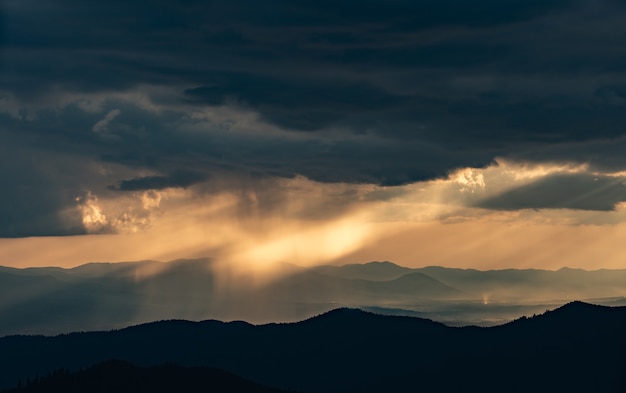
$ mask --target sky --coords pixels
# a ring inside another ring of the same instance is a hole
[[[4,0],[0,5],[0,266],[75,266],[88,262],[210,257],[240,269],[268,269],[283,261],[302,265],[358,263],[387,259],[411,267],[434,265],[480,269],[577,267],[586,269],[626,268],[626,186],[626,3],[621,0],[387,0],[149,1]]]

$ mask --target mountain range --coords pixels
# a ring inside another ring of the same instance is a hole
[[[470,391],[493,392],[561,391],[576,392],[625,392],[626,386],[626,307],[608,307],[573,301],[555,310],[492,327],[451,327],[423,318],[379,315],[357,309],[341,308],[295,323],[254,325],[241,321],[225,323],[213,320],[198,322],[179,320],[160,321],[107,332],[83,332],[53,336],[11,336],[0,338],[0,388],[8,388],[59,369],[72,373],[115,358],[145,368],[167,363],[185,367],[208,367],[220,369],[265,386],[302,392],[327,392],[434,391],[447,392]]]
[[[486,271],[432,267],[412,269],[385,262],[336,266],[301,267],[293,265],[284,265],[285,273],[255,286],[241,278],[234,282],[225,281],[212,260],[205,259],[164,262],[150,261],[119,263],[91,263],[71,269],[51,268],[0,268],[0,336],[12,334],[57,334],[80,330],[106,330],[158,320],[173,319],[202,320],[206,319],[245,320],[254,323],[293,322],[339,307],[356,307],[385,314],[422,316],[457,326],[472,324],[484,326],[500,324],[521,316],[545,311],[576,299],[586,299],[595,304],[626,305],[626,270],[606,270],[588,271],[564,268],[557,271],[533,270],[498,270]]]

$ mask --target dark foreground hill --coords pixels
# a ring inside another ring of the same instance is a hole
[[[487,328],[470,327],[454,328],[420,318],[384,316],[353,309],[340,309],[297,323],[285,324],[251,325],[244,322],[217,322],[162,321],[109,332],[76,333],[54,337],[32,336],[13,336],[0,339],[0,387],[15,386],[18,382],[62,368],[75,370],[111,359],[121,359],[143,367],[171,362],[183,366],[202,366],[219,368],[264,385],[305,392],[460,391],[499,392],[531,391],[626,392],[626,308],[595,306],[577,301],[535,317],[523,318],[502,326]]]
[[[6,393],[77,393],[88,392],[111,393],[129,393],[148,392],[152,393],[221,392],[274,393],[286,393],[287,391],[266,387],[217,369],[202,367],[182,367],[171,364],[167,364],[150,367],[139,367],[123,361],[111,360],[96,365],[83,370],[72,372],[62,369],[56,370],[48,375],[20,383],[18,387],[2,392]]]

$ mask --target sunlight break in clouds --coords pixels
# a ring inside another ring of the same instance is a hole
[[[626,71],[622,37],[626,35],[624,2],[609,0],[578,2],[548,1],[490,2],[488,14],[471,2],[360,2],[356,12],[343,2],[292,2],[289,7],[262,7],[254,2],[155,2],[148,11],[143,3],[119,2],[112,8],[61,1],[47,2],[7,1],[2,13],[2,71],[0,77],[0,264],[71,266],[94,260],[171,259],[198,256],[241,260],[242,267],[282,260],[305,264],[344,260],[391,259],[398,249],[406,250],[402,260],[413,266],[432,264],[514,267],[547,265],[613,266],[621,255],[621,245],[605,252],[595,246],[614,238],[626,220],[626,119],[624,115]],[[542,258],[557,249],[556,260]]]
[[[361,248],[366,242],[370,241],[371,230],[369,220],[365,211],[357,214],[351,214],[329,222],[304,224],[283,222],[280,230],[275,229],[270,235],[248,240],[237,246],[241,251],[234,250],[233,254],[227,257],[230,263],[235,263],[244,269],[251,267],[263,271],[271,270],[278,263],[286,262],[306,266],[318,264],[322,261],[330,261],[344,256]]]
[[[153,259],[165,261],[179,258],[210,257],[219,262],[228,274],[242,274],[246,271],[264,275],[283,262],[305,265],[331,263],[357,263],[377,259],[389,259],[409,266],[438,265],[477,268],[520,267],[557,268],[564,266],[591,268],[623,266],[624,254],[616,251],[625,232],[626,212],[618,202],[614,211],[595,211],[564,209],[546,209],[494,210],[476,207],[479,202],[558,175],[584,175],[587,168],[559,164],[535,166],[502,161],[497,165],[483,169],[469,168],[450,173],[449,178],[394,187],[352,184],[324,184],[301,178],[248,183],[248,192],[237,191],[227,182],[214,191],[200,184],[186,189],[174,188],[129,193],[112,191],[101,197],[90,192],[77,200],[84,224],[93,235],[56,238],[2,239],[0,259],[4,265],[50,265],[73,266],[90,261],[115,261]]]
[[[93,235],[78,237],[57,238],[54,243],[50,237],[29,239],[43,249],[61,244],[74,246],[61,246],[49,254],[44,263],[73,266],[89,261],[113,261],[154,259],[159,260],[209,256],[215,259],[220,269],[229,274],[251,273],[265,275],[278,263],[293,263],[309,265],[341,257],[360,248],[368,239],[369,212],[351,207],[335,212],[321,221],[312,217],[318,209],[326,209],[320,202],[320,193],[314,190],[318,185],[300,178],[289,181],[291,189],[281,191],[285,199],[277,206],[261,207],[268,202],[259,199],[253,191],[246,194],[226,191],[202,195],[195,190],[169,189],[128,194],[109,194],[107,199],[99,198],[90,192],[77,200],[86,227]],[[20,258],[23,262],[36,264],[37,255],[23,251]],[[0,258],[7,261],[12,253],[6,248]],[[318,186],[326,189],[343,190],[345,186]],[[12,241],[17,246],[20,241]]]
[[[154,214],[159,212],[162,194],[154,189],[142,192],[137,192],[114,199],[104,200],[99,199],[93,192],[88,191],[85,196],[75,198],[77,207],[82,217],[82,223],[89,234],[115,233],[136,233],[145,230],[150,227]]]
[[[474,192],[476,188],[484,189],[486,185],[482,171],[471,168],[467,168],[460,170],[450,176],[450,179],[461,185],[461,192]]]
[[[89,233],[97,233],[105,231],[109,223],[107,216],[104,213],[98,202],[98,198],[90,192],[83,198],[77,197],[76,200],[82,216],[82,222]]]

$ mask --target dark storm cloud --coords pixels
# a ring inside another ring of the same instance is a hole
[[[11,141],[5,134],[0,132],[4,146],[0,143],[0,178],[2,182],[0,189],[0,237],[51,236],[77,235],[87,233],[82,223],[80,214],[73,208],[77,205],[75,199],[79,194],[78,178],[68,181],[52,171],[48,163],[55,161],[58,169],[67,170],[73,165],[70,161],[37,149],[31,149],[20,145],[20,149],[15,149],[15,145],[7,146]]]
[[[188,89],[184,92],[188,102],[200,103],[210,105],[221,105],[233,100],[259,111],[265,119],[278,125],[290,129],[313,131],[341,121],[348,116],[352,118],[358,117],[360,112],[370,111],[381,113],[407,100],[402,97],[394,95],[374,86],[352,82],[330,81],[313,81],[296,78],[290,80],[284,77],[271,78],[256,75],[240,74],[216,75],[215,84]]]
[[[174,172],[168,176],[149,176],[126,180],[121,181],[119,186],[110,186],[110,189],[122,191],[129,191],[148,190],[153,189],[158,190],[168,188],[185,188],[206,180],[207,176],[201,173],[183,170]]]
[[[75,211],[69,211],[64,215],[64,210],[75,206],[68,201],[73,201],[73,195],[57,191],[55,186],[41,192],[45,184],[38,183],[22,187],[18,192],[6,192],[0,197],[4,205],[0,210],[0,237],[56,236],[80,235],[88,233],[82,224],[80,214]]]
[[[48,222],[76,202],[72,199],[85,188],[98,193],[115,192],[106,186],[124,190],[190,186],[205,179],[182,179],[174,173],[223,173],[231,177],[292,177],[300,174],[318,181],[396,185],[441,177],[461,166],[485,167],[499,157],[531,161],[573,161],[615,171],[626,169],[621,147],[626,130],[626,56],[624,51],[626,3],[615,0],[494,0],[286,1],[120,1],[100,2],[23,0],[3,3],[0,17],[0,126],[11,137],[2,141],[7,150],[27,153],[33,149],[123,166],[129,173],[97,176],[78,165],[71,176],[49,163],[55,179],[36,183],[47,172],[40,166],[16,165],[13,177],[3,173],[4,195],[0,200],[0,215],[6,228],[18,221],[6,204],[30,200],[32,216]],[[212,114],[198,120],[195,113],[227,107],[234,115]],[[122,95],[134,91],[145,93],[145,103]],[[19,178],[34,179],[28,198]],[[239,121],[238,115],[258,114],[258,118]],[[599,206],[613,206],[599,194]],[[141,178],[143,168],[158,175]],[[79,97],[68,105],[68,96]],[[65,229],[51,233],[74,233]]]
[[[626,200],[626,185],[623,178],[617,177],[595,176],[587,174],[574,174],[570,175],[552,175],[523,186],[507,191],[500,195],[482,201],[476,206],[490,209],[499,210],[545,209],[570,209],[604,211],[614,210],[617,204]]]
[[[200,105],[217,105],[234,101],[259,112],[263,118],[287,129],[312,131],[334,126],[346,127],[357,133],[367,130],[392,138],[429,140],[442,144],[462,144],[471,149],[488,142],[498,146],[520,142],[554,142],[620,135],[626,125],[619,107],[604,102],[619,93],[626,64],[619,37],[626,32],[618,15],[625,10],[618,2],[562,1],[441,1],[293,2],[273,1],[261,4],[241,0],[232,2],[114,2],[100,5],[66,1],[34,9],[35,4],[9,7],[9,42],[4,50],[7,58],[0,81],[17,95],[35,95],[53,86],[80,91],[110,91],[147,83],[195,86],[185,90],[185,98]],[[594,77],[611,73],[606,80],[594,82]],[[598,116],[607,119],[598,127]]]

